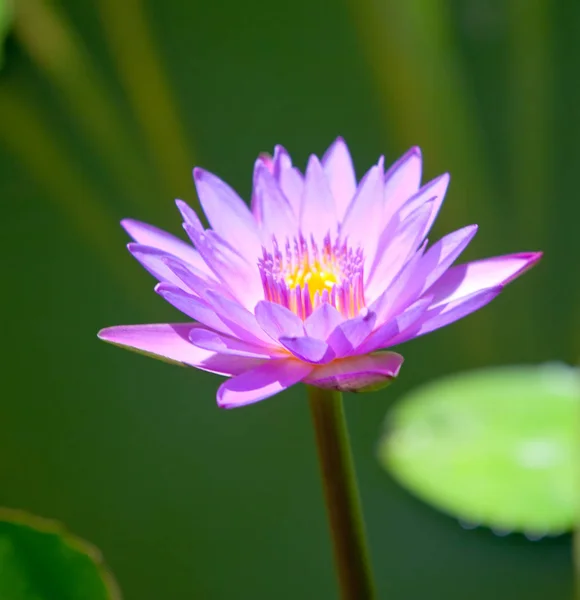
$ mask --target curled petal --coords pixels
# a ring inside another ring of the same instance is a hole
[[[349,356],[356,348],[362,344],[372,331],[376,320],[376,314],[364,308],[360,315],[354,318],[345,321],[335,328],[328,338],[328,343],[334,351],[337,357]]]
[[[393,352],[376,352],[371,354],[336,360],[328,364],[316,367],[303,382],[317,387],[339,391],[360,392],[371,391],[382,388],[390,383],[397,377],[404,359],[401,355]]]
[[[293,359],[283,359],[281,360],[271,360],[261,365],[224,382],[220,387],[217,394],[218,405],[223,408],[234,408],[254,403],[274,395],[303,380],[313,369],[312,365]]]

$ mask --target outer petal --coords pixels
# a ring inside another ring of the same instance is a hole
[[[377,352],[371,354],[352,357],[334,361],[326,365],[316,367],[304,382],[317,387],[334,390],[355,392],[360,391],[369,391],[383,387],[392,381],[398,374],[404,359],[401,355],[393,352]]]
[[[407,200],[417,193],[420,187],[422,171],[422,163],[421,152],[418,147],[413,147],[395,163],[391,166],[385,175],[384,193],[385,201],[385,209],[383,215],[383,223],[387,223],[396,213]]]
[[[496,257],[472,262],[450,268],[428,291],[434,295],[434,304],[438,305],[461,298],[478,291],[500,285],[505,285],[515,279],[537,263],[542,256],[541,252],[520,253]]]
[[[342,137],[338,137],[334,143],[330,146],[324,155],[321,162],[329,183],[336,207],[336,212],[338,220],[342,220],[350,203],[354,197],[357,186],[355,173],[351,157],[347,145]]]
[[[255,367],[264,361],[251,358],[225,356],[197,347],[190,343],[189,336],[191,330],[199,326],[189,323],[181,324],[155,324],[120,326],[104,329],[99,332],[98,337],[105,341],[171,362],[192,366],[205,370],[225,375],[237,375]]]
[[[173,255],[207,273],[211,272],[209,268],[205,263],[199,253],[191,245],[176,237],[153,226],[131,219],[124,219],[120,223],[134,241],[145,246],[153,247]]]
[[[317,156],[311,155],[307,166],[303,196],[300,214],[300,229],[307,238],[312,234],[317,241],[321,241],[328,232],[334,233],[338,225],[335,202],[327,179]]]
[[[217,399],[218,405],[223,408],[234,408],[257,402],[266,398],[272,396],[301,381],[312,371],[313,366],[293,359],[271,360],[223,383],[218,390]]]
[[[253,358],[264,359],[278,358],[288,356],[282,351],[277,351],[271,352],[262,346],[258,346],[202,327],[196,327],[190,331],[189,338],[192,344],[200,348],[224,355],[244,356]]]
[[[261,247],[260,236],[256,222],[248,207],[232,188],[216,176],[200,168],[194,168],[194,179],[199,198],[205,213],[214,231],[238,250],[245,257],[252,258],[259,255]]]

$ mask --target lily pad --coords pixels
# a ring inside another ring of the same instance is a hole
[[[58,523],[31,516],[19,511],[0,509],[0,598],[10,600],[120,600],[121,596],[113,577],[103,564],[99,551],[89,544],[70,534]]]
[[[578,520],[579,492],[577,480],[580,442],[580,371],[560,363],[537,366],[517,366],[494,368],[454,375],[424,386],[406,395],[389,413],[385,432],[379,447],[379,459],[400,484],[423,500],[469,525],[485,525],[499,532],[522,532],[533,538],[569,531]]]

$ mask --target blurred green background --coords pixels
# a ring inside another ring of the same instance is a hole
[[[238,1],[126,0],[64,1],[18,0],[0,77],[0,153],[2,297],[2,398],[0,418],[0,503],[58,519],[101,548],[128,599],[336,598],[337,592],[305,391],[299,388],[244,410],[226,412],[216,409],[217,376],[170,366],[102,344],[95,333],[104,326],[122,323],[176,321],[182,318],[151,291],[155,281],[128,255],[118,221],[128,215],[180,233],[174,197],[196,203],[190,168],[196,163],[223,177],[248,199],[254,157],[281,142],[302,167],[312,151],[319,154],[340,134],[349,142],[359,176],[384,152],[390,163],[413,144],[423,147],[426,178],[450,170],[453,181],[433,237],[475,221],[481,227],[465,258],[539,249],[546,251],[543,262],[491,305],[460,323],[403,346],[406,363],[397,385],[372,395],[345,397],[380,597],[402,599],[569,598],[572,584],[569,536],[531,543],[522,536],[497,537],[487,530],[467,531],[398,488],[376,462],[376,444],[388,406],[405,391],[436,376],[481,365],[578,359],[580,326],[577,223],[580,122],[580,4],[575,0],[349,0]]]

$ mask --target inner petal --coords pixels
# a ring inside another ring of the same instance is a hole
[[[319,247],[312,236],[308,241],[302,234],[291,239],[287,238],[283,247],[273,238],[272,252],[263,247],[263,254],[258,263],[266,300],[280,304],[291,310],[302,319],[306,319],[314,310],[324,303],[328,303],[337,309],[345,318],[355,317],[365,305],[363,282],[363,271],[364,259],[362,248],[351,248],[347,242],[338,238],[333,242],[328,233]]]

